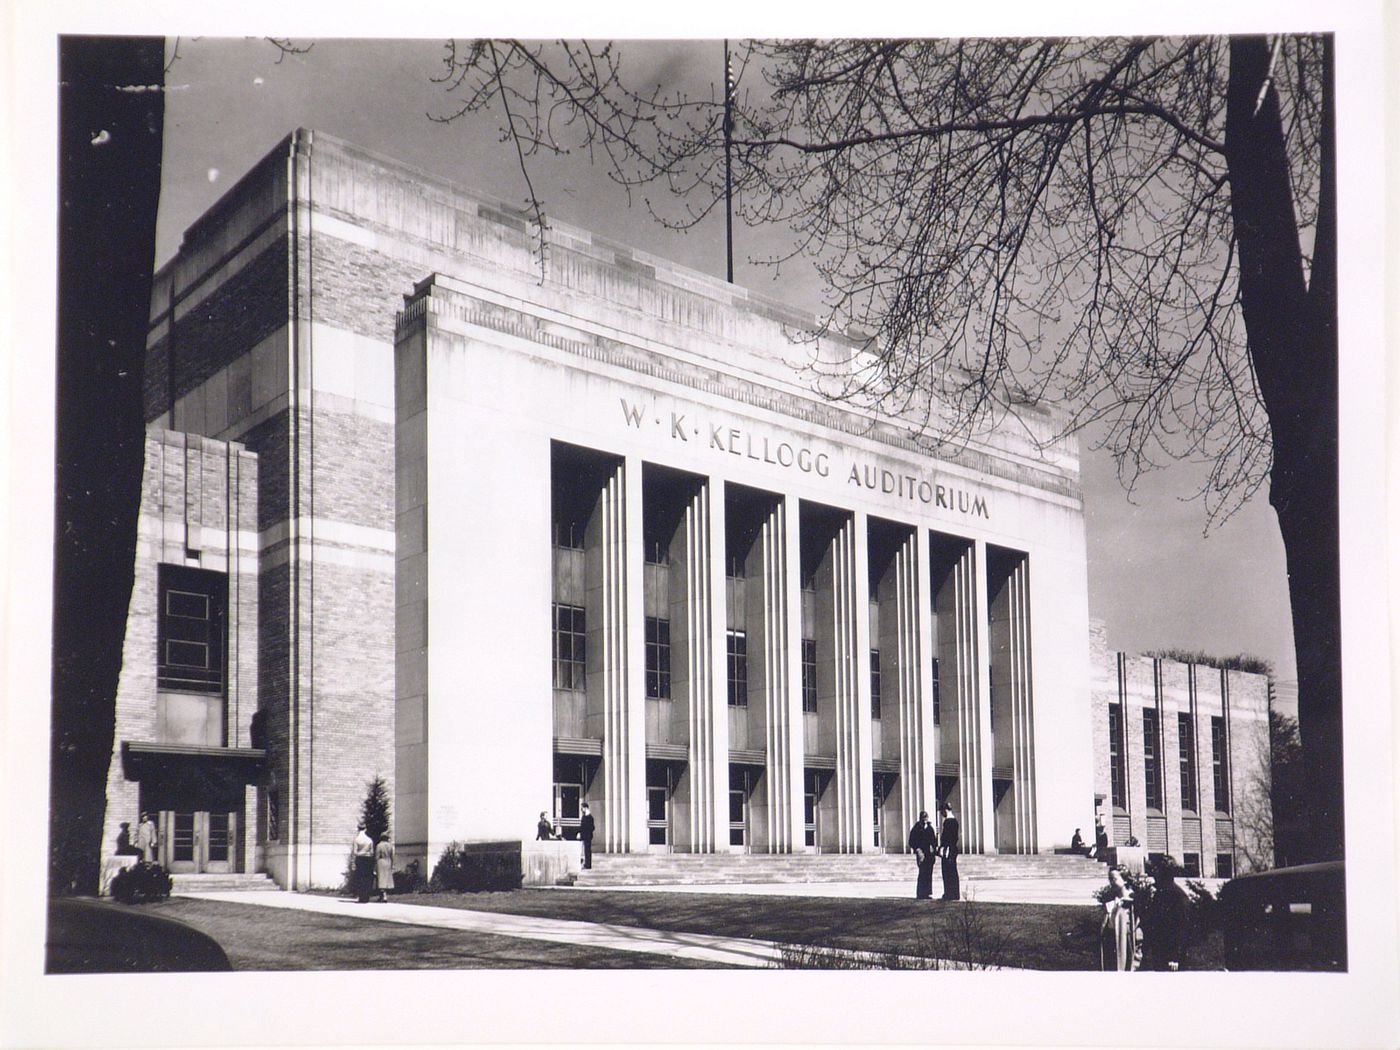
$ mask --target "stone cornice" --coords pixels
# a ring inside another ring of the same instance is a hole
[[[396,318],[396,339],[402,339],[413,326],[426,323],[430,314],[508,335],[552,349],[781,415],[857,438],[869,439],[918,457],[936,459],[982,475],[1021,483],[1082,503],[1078,479],[1052,467],[964,446],[936,457],[901,427],[814,398],[749,380],[741,380],[710,367],[595,333],[589,341],[571,339],[546,329],[545,320],[524,310],[474,297],[469,290],[439,285],[437,275],[420,283],[414,296]],[[436,294],[432,310],[427,301]]]

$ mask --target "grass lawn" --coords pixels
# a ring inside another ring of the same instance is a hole
[[[1095,970],[1098,966],[1097,936],[1102,912],[1098,907],[965,901],[957,903],[923,902],[910,899],[846,899],[592,890],[522,890],[512,892],[403,894],[395,902],[764,940],[812,947],[791,960],[793,966],[832,966],[820,949],[835,948],[867,954],[876,967],[883,955],[920,956],[964,963],[1048,970]],[[193,925],[218,940],[238,970],[466,969],[473,968],[701,968],[706,964],[663,956],[261,907],[249,904],[176,898],[147,908]],[[1220,936],[1211,930],[1194,943],[1186,958],[1187,969],[1219,969]]]
[[[229,902],[174,898],[168,901],[141,906],[150,912],[178,919],[212,936],[224,949],[234,970],[286,970],[600,968],[604,969],[676,967],[677,960],[641,953],[576,947],[572,945],[340,917]],[[707,964],[684,961],[685,968],[702,968]]]
[[[591,890],[525,890],[498,893],[400,895],[398,902],[712,934],[875,953],[933,956],[965,962],[1051,970],[1097,969],[1098,963],[1097,935],[1102,911],[1098,907],[975,902],[942,903],[909,899],[847,899]]]

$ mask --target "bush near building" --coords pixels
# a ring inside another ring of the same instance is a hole
[[[470,892],[516,890],[521,887],[520,859],[518,854],[507,851],[475,851],[458,842],[452,842],[445,848],[434,869],[429,884],[429,892]]]
[[[122,903],[129,904],[163,900],[169,897],[173,886],[173,880],[167,871],[159,864],[141,862],[129,868],[122,869],[113,878],[110,885],[111,896]]]

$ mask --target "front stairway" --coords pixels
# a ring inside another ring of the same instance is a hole
[[[267,875],[263,873],[246,874],[242,873],[176,873],[171,875],[172,881],[172,895],[182,895],[209,892],[218,892],[272,890],[279,890],[277,884]]]
[[[616,886],[846,882],[896,882],[914,878],[915,862],[910,854],[685,854],[681,853],[617,854],[594,854],[592,869],[579,872],[576,886]],[[959,875],[964,879],[1000,879],[1033,878],[1045,879],[1104,878],[1104,866],[1081,855],[1057,854],[999,855],[965,854],[958,857]]]

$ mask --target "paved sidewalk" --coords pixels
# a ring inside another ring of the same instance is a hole
[[[625,926],[388,902],[360,904],[352,900],[283,891],[182,892],[181,897],[299,910],[328,915],[446,929],[658,955],[738,967],[770,968],[780,960],[783,946],[773,942]]]

